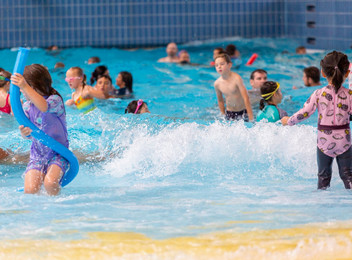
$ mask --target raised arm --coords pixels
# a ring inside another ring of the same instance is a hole
[[[42,112],[46,112],[48,108],[48,105],[46,99],[37,92],[29,85],[21,74],[17,73],[16,73],[11,76],[11,82],[15,85],[19,87],[27,98]]]
[[[87,89],[88,90],[84,91],[84,97],[87,98],[92,98],[103,99],[107,99],[111,97],[112,96],[106,95],[105,96],[104,92],[93,87],[91,87],[87,88],[89,86],[86,86]]]

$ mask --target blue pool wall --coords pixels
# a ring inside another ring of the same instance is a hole
[[[352,0],[316,0],[312,1],[294,0],[285,0],[285,27],[286,27],[284,36],[295,39],[303,45],[309,48],[324,49],[335,49],[344,50],[352,48]]]
[[[62,47],[79,47],[83,46],[128,48],[160,46],[172,41],[180,43],[239,36],[245,38],[266,37],[272,38],[279,37],[286,37],[294,39],[300,44],[309,48],[326,49],[348,49],[352,44],[352,0],[337,1],[261,0],[131,0],[1,0],[0,11],[0,48],[8,48],[21,46],[44,47],[55,45]]]

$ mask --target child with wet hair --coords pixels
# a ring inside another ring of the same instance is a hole
[[[179,57],[179,63],[182,64],[191,64],[190,60],[190,56],[188,52],[185,50],[181,50],[178,55]]]
[[[107,67],[104,65],[100,65],[99,67],[98,65],[92,73],[90,80],[90,83],[93,87],[93,85],[97,80],[99,76],[104,75],[109,75],[109,71]]]
[[[96,107],[94,103],[94,99],[92,95],[91,96],[91,91],[92,87],[86,84],[86,76],[83,71],[80,67],[71,67],[66,73],[65,81],[66,81],[70,88],[74,90],[70,99],[66,101],[66,105],[71,106],[75,105],[79,110],[85,114],[95,109]]]
[[[211,61],[210,66],[215,66],[215,60],[217,56],[221,54],[225,54],[226,52],[222,47],[218,47],[214,49],[213,52],[213,61]]]
[[[285,116],[287,116],[287,112],[279,108],[278,109],[278,104],[280,104],[282,100],[282,94],[281,92],[279,83],[271,81],[266,81],[260,89],[262,98],[260,102],[259,108],[260,110],[257,116],[257,121],[261,121],[261,120],[265,119],[269,122],[276,122],[278,121]]]
[[[130,102],[125,110],[125,113],[141,114],[146,113],[150,113],[149,109],[148,108],[147,103],[146,103],[141,99],[137,100],[134,100]]]
[[[231,72],[232,62],[230,58],[227,54],[219,54],[215,59],[215,67],[220,76],[214,83],[214,86],[218,102],[218,104],[221,114],[225,115],[226,120],[238,120],[253,121],[253,114],[251,105],[249,99],[248,92],[246,88],[240,75],[232,71]]]
[[[79,110],[85,114],[97,108],[94,102],[94,98],[101,99],[106,99],[114,97],[110,93],[114,89],[112,85],[112,81],[109,75],[102,75],[98,76],[96,86],[92,87],[86,84],[86,76],[83,71],[80,67],[72,67],[66,72],[66,76],[65,80],[73,91],[71,99],[66,101],[66,105],[72,106],[75,105]]]
[[[11,109],[10,98],[9,93],[10,85],[10,81],[11,73],[8,72],[4,70],[0,71],[0,111],[7,114],[11,114],[12,110]]]
[[[87,63],[90,64],[99,63],[101,61],[99,57],[95,56],[89,58]]]
[[[115,89],[112,84],[112,80],[110,76],[108,75],[100,75],[98,77],[96,86],[92,88],[92,91],[90,92],[95,98],[102,99],[106,99],[113,98],[115,97],[111,94],[115,91]]]
[[[318,189],[327,189],[330,185],[333,159],[336,158],[339,170],[339,175],[343,182],[346,189],[352,189],[352,156],[350,127],[349,123],[352,112],[352,91],[342,86],[349,73],[349,64],[348,57],[340,52],[334,51],[327,54],[320,62],[322,75],[328,81],[328,85],[315,91],[305,103],[303,108],[290,117],[285,117],[281,120],[283,124],[293,125],[306,119],[314,113],[317,108],[318,112],[318,131],[317,152],[318,174]]]
[[[240,55],[240,54],[237,48],[234,44],[229,44],[227,45],[225,50],[228,55],[229,55],[231,59],[237,59]]]
[[[69,144],[66,121],[66,114],[63,100],[61,96],[52,86],[52,79],[49,72],[46,67],[38,64],[33,64],[25,67],[23,75],[16,73],[11,76],[11,82],[20,88],[27,100],[23,105],[23,109],[26,115],[32,123],[45,133],[63,145],[68,148]],[[60,181],[68,168],[69,162],[63,157],[50,148],[41,143],[38,139],[32,138],[31,134],[33,129],[20,125],[19,128],[23,138],[32,140],[30,155],[30,159],[25,172],[24,192],[33,194],[39,192],[43,183],[46,190],[49,195],[57,195],[61,190]]]
[[[116,85],[120,88],[116,89],[113,89],[112,95],[119,98],[128,98],[132,97],[133,93],[133,88],[132,90],[133,82],[133,78],[131,73],[127,71],[121,71],[118,75],[116,79]]]

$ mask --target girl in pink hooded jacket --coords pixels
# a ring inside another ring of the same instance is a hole
[[[306,119],[318,109],[317,161],[318,165],[318,189],[327,189],[330,185],[333,159],[336,157],[340,176],[346,189],[352,189],[352,156],[350,127],[349,123],[352,112],[352,91],[342,86],[349,73],[349,62],[347,56],[340,52],[333,51],[325,56],[320,63],[322,70],[322,75],[327,78],[329,85],[315,91],[306,102],[303,108],[290,117],[284,117],[282,120],[283,125],[287,124],[291,126]]]

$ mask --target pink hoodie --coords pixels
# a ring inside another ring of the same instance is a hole
[[[335,157],[347,151],[351,145],[351,138],[350,133],[349,118],[352,113],[352,91],[342,86],[340,88],[336,94],[334,87],[329,85],[315,91],[306,102],[303,108],[290,117],[288,121],[288,125],[293,125],[306,119],[314,113],[317,108],[318,110],[318,137],[317,144],[319,149],[325,154],[331,157]]]

